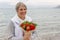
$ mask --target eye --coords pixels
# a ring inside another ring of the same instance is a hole
[[[25,8],[24,10],[26,10]]]
[[[24,9],[19,9],[22,11]]]

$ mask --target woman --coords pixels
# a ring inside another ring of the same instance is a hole
[[[8,27],[9,27],[8,31],[9,29],[9,33],[11,36],[7,39],[10,40],[30,40],[31,35],[31,31],[27,32],[26,31],[24,32],[21,27],[19,27],[20,24],[25,21],[32,21],[32,19],[28,16],[26,15],[27,9],[26,5],[24,3],[20,2],[19,1],[16,5],[16,11],[17,13],[11,20]],[[23,35],[24,33],[24,37]]]

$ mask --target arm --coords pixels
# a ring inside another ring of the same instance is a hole
[[[31,38],[31,31],[25,31],[24,35],[23,39],[24,38],[23,40],[30,40]]]
[[[15,36],[12,37],[12,40],[23,40],[22,31],[17,29],[15,29]]]
[[[12,21],[11,20],[8,26],[8,33],[10,37],[7,39],[10,40],[23,40],[22,31],[23,30],[19,30],[17,27],[15,30],[15,27]],[[10,36],[10,35],[11,35],[12,36]]]

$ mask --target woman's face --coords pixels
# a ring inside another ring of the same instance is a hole
[[[25,6],[20,6],[17,11],[17,14],[21,17],[25,17],[27,10]]]

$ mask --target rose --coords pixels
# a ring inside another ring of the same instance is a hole
[[[32,22],[25,21],[19,25],[25,30],[28,31],[35,30],[35,29],[37,25],[36,24]]]
[[[35,29],[35,25],[34,24],[30,24],[30,29],[33,30]]]

